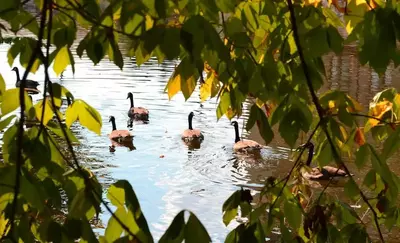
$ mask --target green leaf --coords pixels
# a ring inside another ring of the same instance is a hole
[[[348,111],[347,111],[345,107],[341,106],[339,109],[338,113],[338,117],[340,121],[347,125],[347,126],[352,127],[354,123],[354,119]]]
[[[344,189],[345,194],[350,198],[354,200],[355,200],[360,196],[359,194],[359,190],[357,185],[354,181],[354,180],[349,179],[347,183],[345,184]]]
[[[194,242],[211,242],[211,239],[207,231],[203,225],[195,215],[191,212],[185,228],[185,242],[189,242],[187,243]]]
[[[336,54],[340,54],[342,52],[343,48],[343,39],[341,35],[339,34],[338,29],[332,26],[330,26],[326,29],[327,33],[327,38],[328,44],[331,50],[333,50]]]
[[[90,196],[87,194],[85,189],[81,189],[75,194],[70,204],[69,211],[69,216],[76,219],[80,219],[86,215],[86,219],[90,219],[94,216],[95,212],[95,210],[91,202]]]
[[[224,203],[222,208],[223,216],[223,221],[226,226],[237,216],[238,207],[240,204],[241,199],[240,196],[240,191],[235,191]]]
[[[398,187],[393,175],[391,171],[385,161],[382,160],[373,147],[369,144],[368,145],[371,152],[371,160],[372,166],[375,170],[388,185],[389,189],[389,193],[392,198],[391,199],[395,201],[398,195]]]
[[[0,102],[1,102],[3,98],[2,97],[3,93],[5,92],[6,88],[5,82],[2,75],[0,73]]]
[[[106,227],[105,235],[107,242],[113,242],[119,238],[123,232],[124,231],[119,222],[112,216],[111,217],[108,222],[107,229]],[[120,207],[114,212],[114,214],[121,222],[125,223],[126,221],[126,215],[127,217],[126,211],[124,208]]]
[[[285,200],[284,207],[284,212],[289,224],[292,228],[296,230],[300,227],[302,220],[302,212],[298,204],[294,202],[291,200]]]
[[[235,1],[229,0],[218,0],[220,1],[216,1],[216,4],[219,9],[224,13],[234,12],[236,4]]]
[[[64,133],[63,135],[62,129],[59,124],[51,120],[47,122],[46,127],[52,132],[61,138],[64,138]],[[64,128],[66,132],[68,137],[71,142],[79,144],[79,141],[71,131],[63,124],[61,125],[65,127]]]
[[[273,132],[271,128],[268,120],[263,110],[259,108],[255,103],[251,108],[250,113],[250,115],[248,121],[246,125],[246,130],[248,131],[253,127],[257,120],[257,124],[259,128],[260,133],[264,140],[266,144],[270,143],[272,140],[274,136]]]
[[[359,224],[350,224],[346,226],[341,230],[341,232],[342,238],[347,242],[352,242],[363,243],[367,242],[368,236],[363,225]]]
[[[84,126],[90,130],[100,135],[101,131],[102,124],[102,120],[100,115],[99,112],[84,101],[80,99],[77,99],[67,108],[66,113],[66,124],[68,128],[69,128],[78,118],[81,125]]]
[[[113,60],[116,65],[122,70],[124,63],[122,55],[120,50],[118,44],[114,38],[111,38],[109,39],[111,48],[109,48],[109,54],[110,60]]]
[[[58,76],[65,70],[67,66],[71,64],[70,61],[69,50],[67,44],[60,49],[58,51],[56,55],[54,60],[54,64],[53,69],[57,76]]]
[[[231,104],[230,93],[228,92],[223,92],[221,96],[220,101],[218,105],[216,113],[217,115],[217,120],[218,120],[227,112],[229,107]]]
[[[10,116],[5,119],[0,121],[0,131],[2,130],[9,125],[12,120],[16,117],[16,115],[12,115]]]
[[[180,243],[183,241],[185,232],[185,224],[184,215],[185,211],[183,210],[177,214],[173,220],[171,224],[160,239],[159,242],[161,243],[168,242],[175,243]]]
[[[32,206],[40,211],[43,211],[44,207],[45,197],[41,187],[39,187],[40,183],[36,181],[36,183],[35,184],[35,179],[28,174],[26,170],[23,177],[22,175],[21,179],[21,187],[20,189],[23,196]]]
[[[327,165],[332,161],[333,157],[331,148],[330,143],[329,145],[326,139],[325,139],[323,143],[319,146],[319,149],[316,157],[317,157],[319,163],[317,164],[322,167]]]
[[[373,169],[371,169],[366,175],[364,178],[363,184],[367,186],[367,187],[371,187],[371,186],[375,185],[376,181],[376,171]]]
[[[279,131],[281,135],[287,144],[292,148],[294,147],[299,135],[300,129],[307,133],[311,124],[311,120],[312,116],[309,110],[307,109],[308,113],[304,113],[304,110],[296,107],[293,107],[289,112],[285,114],[279,125]]]
[[[355,162],[358,168],[360,169],[364,166],[366,162],[369,158],[370,153],[369,152],[369,148],[367,144],[363,144],[365,145],[360,146],[357,151],[356,153],[356,157]]]
[[[109,187],[107,196],[115,206],[122,207],[123,202],[128,210],[128,214],[126,222],[131,232],[135,234],[138,239],[143,242],[153,242],[153,239],[147,224],[147,222],[142,212],[137,198],[131,186],[128,181],[124,180],[120,180]]]
[[[383,160],[387,160],[388,159],[400,148],[400,129],[396,129],[395,132],[391,133],[387,139],[385,141],[383,145],[382,158]]]
[[[164,32],[163,39],[160,43],[160,47],[161,51],[165,54],[166,58],[171,60],[179,56],[180,52],[180,30],[177,28],[166,28]]]

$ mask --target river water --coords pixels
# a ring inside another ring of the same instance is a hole
[[[232,150],[234,139],[234,131],[228,119],[222,118],[217,122],[215,110],[217,106],[215,98],[200,104],[198,86],[190,99],[186,101],[180,93],[170,100],[164,90],[177,62],[166,62],[159,64],[153,58],[139,68],[132,59],[126,57],[123,71],[106,59],[96,66],[86,57],[80,59],[75,55],[75,75],[69,67],[61,80],[51,71],[52,81],[60,83],[70,90],[76,98],[83,99],[99,111],[103,120],[102,134],[99,136],[78,125],[73,126],[73,131],[82,143],[75,147],[82,164],[91,168],[105,187],[117,180],[122,179],[128,180],[132,184],[155,240],[159,239],[177,213],[183,209],[188,209],[196,214],[209,232],[214,242],[222,242],[229,231],[236,227],[235,222],[225,227],[222,221],[222,204],[232,193],[243,185],[260,187],[267,176],[285,175],[292,164],[288,159],[288,152],[275,126],[275,140],[263,150],[263,160],[253,161],[235,157]],[[327,80],[324,90],[339,88],[348,92],[366,107],[374,93],[386,87],[393,86],[399,88],[399,73],[391,68],[383,78],[379,78],[368,68],[360,67],[357,61],[354,48],[348,46],[342,56],[327,55],[325,59],[327,70]],[[135,123],[131,131],[134,135],[134,145],[137,149],[132,151],[124,147],[118,147],[114,153],[109,150],[110,142],[107,136],[111,130],[111,125],[108,121],[111,115],[115,117],[118,129],[126,129],[127,113],[129,107],[128,92],[133,92],[135,105],[146,107],[150,112],[150,122],[146,124]],[[204,133],[205,139],[200,149],[190,150],[181,142],[180,135],[187,127],[187,116],[192,110],[195,114],[193,125]],[[7,88],[14,88],[15,76],[7,62],[7,51],[10,45],[2,44],[0,48],[0,71],[6,82]],[[27,78],[41,82],[39,88],[43,89],[44,81],[43,68]],[[256,130],[254,129],[248,134],[243,131],[243,136],[262,142]],[[102,222],[105,226],[110,215],[106,212],[101,215]],[[246,110],[242,119],[238,120],[241,130],[248,113]],[[400,174],[400,167],[392,162],[391,167]],[[337,189],[333,192],[341,197],[344,189]],[[17,60],[14,65],[20,67],[20,72],[24,71]],[[33,100],[41,99],[41,95],[33,95]],[[365,170],[356,177],[360,181]],[[396,154],[394,161],[400,157]]]

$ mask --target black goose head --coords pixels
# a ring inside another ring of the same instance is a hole
[[[115,117],[114,116],[110,116],[109,121],[110,122],[112,123],[112,129],[113,131],[117,129],[116,128]]]
[[[129,98],[133,98],[133,96],[132,92],[129,92],[127,96],[127,100]]]
[[[132,92],[129,92],[127,98],[128,99],[130,99],[131,107],[131,108],[134,107],[133,96]]]
[[[21,80],[20,79],[19,71],[18,67],[13,67],[12,70],[13,71],[17,72],[16,73],[17,78],[17,82]]]

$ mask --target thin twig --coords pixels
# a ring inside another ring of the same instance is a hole
[[[73,168],[83,177],[85,184],[97,198],[97,200],[101,202],[106,208],[107,210],[112,216],[120,225],[122,228],[132,236],[136,238],[135,234],[130,230],[128,226],[124,224],[120,218],[116,216],[114,212],[112,210],[105,202],[96,190],[94,190],[90,180],[85,173],[79,163],[76,155],[73,149],[72,144],[67,134],[64,126],[62,126],[62,122],[60,117],[58,113],[56,111],[56,106],[54,100],[54,96],[52,88],[52,86],[49,86],[50,99],[55,116],[57,120],[60,125],[63,135],[67,143],[69,151],[70,151],[73,159],[74,164],[76,168]],[[49,78],[48,69],[48,64],[45,68],[45,76]],[[50,13],[49,13],[51,16],[51,7],[50,9]],[[48,54],[48,50],[47,48],[47,52]],[[49,48],[49,46],[46,47]]]
[[[275,200],[273,202],[270,207],[270,212],[271,212],[280,196],[282,195],[283,191],[287,184],[294,170],[297,166],[305,150],[307,149],[305,145],[300,152],[300,153],[291,169],[286,177],[285,181]],[[319,121],[315,128],[310,135],[306,143],[310,142],[312,139],[315,133],[320,126],[321,125],[321,121]]]
[[[43,9],[40,22],[40,27],[38,35],[38,39],[36,47],[29,61],[26,69],[22,79],[20,83],[19,100],[20,98],[20,117],[18,134],[17,139],[17,144],[18,150],[17,150],[16,173],[14,195],[10,220],[11,224],[10,229],[10,235],[12,235],[14,230],[15,222],[15,216],[17,209],[18,196],[20,191],[20,181],[21,169],[23,161],[23,154],[22,150],[23,142],[24,125],[25,117],[25,84],[26,80],[29,73],[39,52],[40,52],[41,44],[43,38],[46,18],[47,0],[43,1]]]
[[[48,69],[50,64],[49,62],[49,58],[50,54],[49,53],[51,42],[52,19],[53,17],[52,10],[52,6],[49,6],[49,18],[47,26],[47,34],[46,51],[46,55],[44,59],[44,63],[45,69],[46,71]],[[40,123],[40,128],[36,138],[37,139],[39,138],[44,128],[44,123],[43,125],[45,111],[47,100],[47,89],[50,84],[50,80],[48,72],[45,71],[45,81],[43,93],[42,108],[41,118]]]
[[[302,64],[304,75],[305,75],[309,91],[311,94],[312,100],[317,110],[319,116],[322,121],[324,118],[324,113],[320,103],[314,89],[313,90],[312,82],[304,56],[301,46],[300,41],[299,35],[297,31],[296,17],[294,11],[292,0],[287,0],[289,10],[291,19],[294,38],[297,49],[299,54],[300,60]],[[338,165],[343,167],[343,168],[350,178],[354,183],[354,178],[352,177],[350,172],[346,165],[345,165],[337,151],[332,139],[329,134],[327,129],[326,124],[322,124],[322,128],[332,149],[333,156],[335,160]],[[385,242],[379,225],[377,214],[369,202],[367,198],[364,194],[359,187],[357,187],[361,196],[373,213],[376,226],[379,234],[381,242]]]

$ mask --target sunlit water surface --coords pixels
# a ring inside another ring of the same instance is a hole
[[[273,174],[281,160],[286,157],[285,150],[268,147],[263,151],[264,159],[253,165],[237,159],[233,154],[234,130],[228,119],[223,118],[217,123],[216,112],[217,104],[215,98],[200,104],[199,91],[197,87],[191,98],[186,101],[180,93],[170,100],[164,90],[177,62],[166,62],[159,65],[154,58],[138,68],[134,61],[126,57],[123,71],[107,60],[96,66],[86,57],[79,59],[76,55],[75,74],[68,68],[61,79],[51,72],[52,82],[58,82],[71,91],[76,98],[83,99],[99,111],[103,120],[101,137],[76,124],[72,129],[81,142],[76,148],[80,161],[92,169],[106,187],[113,182],[120,179],[128,180],[133,186],[154,237],[157,241],[180,210],[187,209],[195,213],[203,223],[215,242],[223,241],[228,232],[235,227],[235,222],[226,228],[222,221],[222,205],[232,192],[249,183],[253,186],[262,183],[267,175]],[[137,150],[130,151],[125,147],[117,147],[115,152],[109,152],[110,141],[107,136],[111,130],[111,125],[108,121],[111,115],[116,118],[117,129],[127,129],[127,112],[130,105],[127,96],[127,92],[133,92],[135,105],[147,108],[150,112],[150,120],[149,124],[135,123],[131,131],[134,136],[134,145]],[[180,135],[188,127],[187,116],[192,110],[195,115],[193,122],[194,127],[202,130],[205,137],[200,149],[189,149],[182,143]],[[15,87],[16,78],[7,61],[7,51],[10,45],[2,44],[0,48],[0,71],[6,82],[7,88]],[[43,69],[39,69],[34,75],[27,77],[40,82],[39,90],[43,90],[44,83]],[[104,212],[100,217],[105,225],[110,214]],[[255,177],[248,171],[253,167],[259,174]],[[21,75],[24,70],[17,61],[13,64],[20,68]],[[42,98],[40,94],[32,96],[34,101]],[[244,120],[238,120],[241,129]]]
[[[275,140],[263,150],[263,159],[257,161],[235,157],[232,150],[234,139],[234,130],[227,118],[222,118],[217,122],[215,110],[217,106],[216,100],[212,99],[200,104],[198,86],[189,100],[185,101],[180,93],[170,100],[164,90],[177,62],[165,62],[159,65],[154,58],[139,67],[130,59],[126,57],[123,72],[107,60],[96,66],[86,57],[80,59],[75,55],[75,75],[69,67],[61,80],[51,71],[52,81],[60,83],[70,90],[76,98],[83,99],[99,111],[103,120],[101,137],[76,124],[72,129],[82,144],[75,147],[81,162],[92,169],[105,187],[120,179],[128,180],[133,186],[154,237],[157,241],[180,210],[187,209],[195,213],[204,224],[214,242],[224,241],[225,235],[237,225],[233,222],[226,228],[222,221],[222,204],[232,192],[243,186],[257,187],[262,185],[267,176],[283,176],[293,164],[288,159],[288,152],[282,139],[278,134],[278,127],[274,128]],[[367,108],[374,93],[386,87],[400,87],[398,71],[391,68],[381,79],[367,67],[360,67],[357,61],[354,48],[348,47],[341,56],[328,55],[325,60],[328,81],[322,90],[339,89],[347,91]],[[126,129],[128,107],[127,92],[133,92],[136,106],[146,107],[150,112],[150,124],[135,123],[131,131],[134,135],[134,145],[137,149],[132,151],[124,147],[117,147],[115,152],[109,152],[110,142],[107,135],[111,130],[111,125],[108,121],[111,115],[115,117],[118,129]],[[193,127],[201,129],[205,137],[200,149],[190,150],[181,142],[180,135],[187,127],[187,116],[192,110],[195,114]],[[7,88],[14,87],[16,78],[7,61],[7,51],[10,45],[2,44],[0,48],[0,71],[6,82]],[[36,74],[28,77],[40,82],[42,91],[44,83],[43,69],[39,69]],[[392,170],[400,174],[398,163],[393,163],[400,157],[397,153],[390,164]],[[250,133],[250,138],[262,142],[257,130],[253,129]],[[368,170],[357,171],[353,166],[357,180],[361,180]],[[329,191],[339,197],[343,197],[343,188],[337,188]],[[100,217],[105,226],[110,215],[105,211]],[[41,98],[41,94],[33,96],[34,101]],[[17,60],[14,64],[24,71]],[[248,110],[245,110],[243,120],[248,116]],[[239,120],[241,130],[245,121]],[[385,233],[395,239],[396,235]],[[249,136],[243,130],[243,137]]]

